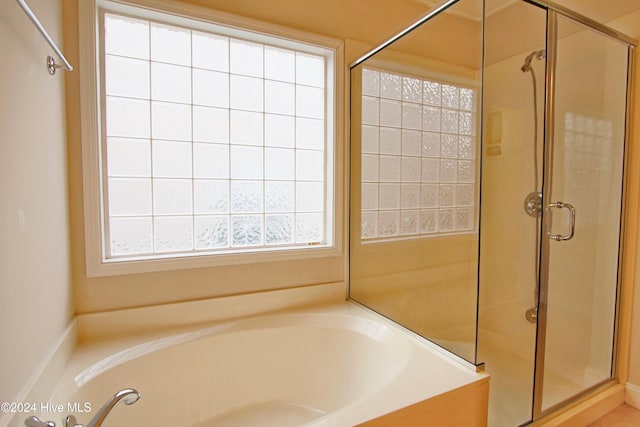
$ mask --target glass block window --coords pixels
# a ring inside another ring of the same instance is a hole
[[[363,68],[362,77],[361,182],[361,239],[366,240],[431,235],[471,231],[475,228],[476,126],[476,89],[373,68]]]
[[[278,44],[278,39],[266,36],[257,41],[255,32],[245,34],[234,27],[232,36],[221,27],[207,31],[106,12],[101,15],[103,189],[105,216],[105,251],[108,258],[196,252],[228,252],[328,244],[327,218],[332,192],[330,187],[332,130],[331,110],[332,82],[327,76],[333,60],[333,50],[289,41]]]
[[[581,202],[580,224],[601,224],[603,220],[602,215],[607,212],[607,206],[610,202],[608,197],[604,197],[604,193],[609,193],[612,179],[615,175],[615,165],[620,155],[619,148],[614,143],[615,139],[613,122],[607,118],[581,114],[577,112],[566,112],[564,118],[564,139],[558,142],[559,149],[563,151],[560,157],[563,161],[563,178],[562,182],[565,195],[570,195]],[[596,196],[602,194],[601,198]]]

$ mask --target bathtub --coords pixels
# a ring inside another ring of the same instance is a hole
[[[350,301],[239,320],[231,320],[179,330],[106,339],[78,346],[50,400],[79,411],[62,414],[42,414],[43,418],[58,421],[73,413],[85,425],[108,398],[120,389],[135,388],[142,397],[133,405],[118,404],[108,417],[106,426],[178,426],[182,427],[227,426],[351,426],[366,423],[373,425],[423,425],[426,420],[438,415],[449,421],[437,425],[485,425],[488,388],[488,376],[430,343]],[[456,416],[463,416],[465,405],[474,407],[460,424],[450,423]]]

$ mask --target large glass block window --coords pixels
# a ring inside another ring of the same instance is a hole
[[[102,108],[102,136],[105,242],[107,258],[195,252],[229,252],[328,244],[327,216],[332,194],[329,175],[332,168],[332,105],[333,82],[327,77],[333,60],[333,51],[288,40],[279,44],[276,38],[264,36],[264,43],[254,32],[245,34],[236,28],[231,36],[221,27],[207,31],[106,12],[101,14]]]
[[[476,160],[476,89],[380,69],[362,68],[361,182],[361,239],[366,240],[432,235],[471,231],[475,228]]]

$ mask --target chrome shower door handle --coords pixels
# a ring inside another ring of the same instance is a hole
[[[566,235],[555,234],[551,234],[551,230],[548,230],[547,233],[548,237],[556,241],[565,241],[569,240],[574,237],[575,229],[575,208],[571,204],[558,201],[554,203],[550,203],[547,208],[567,208],[569,211],[569,233]]]

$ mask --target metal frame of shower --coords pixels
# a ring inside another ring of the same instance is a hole
[[[549,215],[545,215],[541,228],[541,253],[539,271],[546,274],[540,274],[539,293],[539,305],[536,335],[535,374],[533,393],[532,419],[524,425],[540,419],[614,381],[617,375],[617,336],[619,332],[620,304],[620,283],[622,276],[622,270],[628,175],[628,146],[630,139],[631,106],[635,57],[635,50],[638,44],[637,40],[550,0],[521,0],[524,2],[545,9],[547,13],[547,43],[546,52],[547,56],[545,84],[544,165],[546,165],[543,176],[543,195],[542,206],[547,206],[551,203],[552,165],[553,161],[555,109],[555,87],[558,33],[557,29],[558,15],[610,38],[626,44],[628,50],[625,122],[620,227],[617,279],[615,320],[611,372],[611,377],[549,408],[542,410],[544,364],[546,339],[548,290],[549,280],[548,273],[550,260],[549,253],[549,241],[544,230],[550,230]],[[359,58],[351,64],[350,69],[358,65],[459,1],[449,0],[419,18],[416,22]]]
[[[551,202],[553,153],[554,147],[555,117],[555,88],[558,33],[558,15],[615,40],[626,44],[628,49],[627,66],[627,80],[624,141],[623,173],[617,279],[615,320],[611,372],[610,378],[583,391],[543,411],[542,406],[544,382],[544,368],[546,348],[547,309],[549,281],[550,243],[544,230],[550,230],[550,215],[545,215],[541,231],[540,266],[538,319],[536,335],[535,372],[533,395],[532,421],[537,420],[571,403],[580,399],[594,390],[614,380],[617,372],[616,362],[618,323],[620,307],[620,282],[622,275],[622,264],[626,210],[628,171],[628,144],[630,140],[630,115],[635,49],[639,41],[551,1],[543,0],[522,0],[525,2],[546,9],[547,15],[547,56],[545,86],[544,162],[545,166],[543,177],[542,206],[548,206]]]

